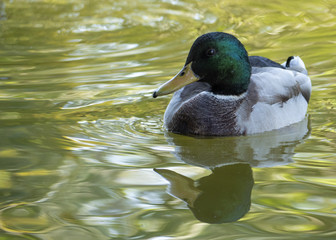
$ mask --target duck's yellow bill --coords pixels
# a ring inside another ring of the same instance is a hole
[[[193,82],[200,80],[200,77],[193,72],[191,68],[191,66],[192,62],[191,62],[182,69],[177,75],[167,82],[162,85],[156,90],[154,91],[153,96],[155,98],[158,96],[169,94],[176,91],[181,88]]]

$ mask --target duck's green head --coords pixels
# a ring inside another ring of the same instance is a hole
[[[191,48],[184,67],[175,77],[157,89],[153,95],[155,97],[173,92],[186,85],[196,81],[200,81],[209,83],[212,89],[211,91],[216,94],[234,95],[238,95],[246,91],[249,84],[251,72],[251,67],[249,62],[248,55],[242,43],[236,38],[230,34],[219,32],[212,32],[203,35],[196,39]]]

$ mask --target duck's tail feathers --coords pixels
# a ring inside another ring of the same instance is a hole
[[[288,69],[300,72],[306,75],[308,75],[308,73],[304,63],[302,59],[298,56],[292,56],[288,57],[287,61],[282,64],[281,65],[287,69]]]

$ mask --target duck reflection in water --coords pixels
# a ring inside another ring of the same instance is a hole
[[[196,181],[170,170],[164,169],[156,169],[154,170],[170,182],[170,193],[186,202],[196,218],[203,222],[212,223],[218,223],[233,222],[238,220],[242,217],[249,211],[251,203],[251,193],[254,182],[252,174],[252,170],[249,164],[233,164],[215,168],[211,174]]]
[[[195,138],[169,133],[166,136],[169,144],[175,146],[174,154],[178,159],[195,166],[206,168],[211,170],[211,174],[196,180],[187,177],[168,169],[153,169],[169,182],[168,192],[175,197],[185,201],[197,219],[203,222],[210,223],[224,223],[237,221],[241,218],[249,211],[251,204],[251,194],[254,183],[252,167],[269,167],[288,164],[292,162],[295,146],[303,141],[308,136],[310,132],[308,124],[308,118],[297,124],[278,130],[258,135],[234,137],[210,138]]]

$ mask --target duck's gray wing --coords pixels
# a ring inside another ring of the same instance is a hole
[[[261,68],[252,68],[252,74],[246,101],[242,105],[238,113],[239,119],[239,123],[242,129],[245,129],[247,134],[251,134],[281,128],[300,121],[304,119],[307,110],[308,102],[311,92],[311,83],[308,76],[299,72],[286,69],[267,67],[263,67]]]

